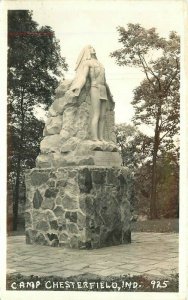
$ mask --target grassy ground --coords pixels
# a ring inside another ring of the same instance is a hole
[[[179,231],[179,219],[157,219],[155,220],[137,221],[131,223],[131,228],[132,232],[173,232],[178,233]],[[12,236],[23,235],[25,234],[24,225],[22,224],[18,224],[18,230],[16,231],[12,231],[7,235]]]
[[[176,234],[179,230],[179,219],[155,219],[157,220],[152,220],[140,221],[132,222],[131,227],[133,232],[172,232],[176,232]]]

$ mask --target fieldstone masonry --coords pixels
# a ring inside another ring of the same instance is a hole
[[[104,246],[117,245],[123,243],[131,243],[130,221],[130,205],[128,199],[128,194],[127,183],[129,179],[129,175],[126,168],[106,167],[80,166],[78,167],[65,167],[57,169],[33,169],[26,172],[27,199],[25,215],[26,227],[26,243],[54,246],[64,246],[73,248],[86,249],[99,248]]]

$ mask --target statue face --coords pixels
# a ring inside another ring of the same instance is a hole
[[[90,53],[92,54],[96,54],[96,53],[95,49],[91,46],[89,46]]]

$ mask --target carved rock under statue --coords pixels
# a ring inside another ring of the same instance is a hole
[[[115,143],[114,122],[114,112],[110,106],[110,104],[108,104],[104,122],[104,135],[105,141],[95,141],[91,140],[91,132],[90,127],[92,112],[90,97],[89,92],[90,86],[88,81],[78,97],[72,96],[69,91],[64,94],[60,94],[59,98],[56,98],[49,111],[49,116],[45,125],[44,132],[44,137],[40,146],[41,154],[37,157],[36,166],[40,168],[53,167],[60,167],[70,165],[101,165],[101,160],[106,165],[121,166],[121,158]],[[66,86],[67,82],[62,82],[60,88]]]
[[[56,98],[49,110],[48,116],[43,133],[44,137],[40,145],[40,153],[36,160],[36,168],[26,172],[26,180],[26,242],[55,246],[66,246],[74,248],[95,248],[131,242],[130,221],[130,210],[128,184],[130,177],[126,168],[121,167],[121,156],[115,143],[116,141],[114,130],[114,102],[105,78],[104,69],[97,59],[94,48],[87,45],[78,57],[76,68],[76,75],[73,81],[62,81],[56,91]]]

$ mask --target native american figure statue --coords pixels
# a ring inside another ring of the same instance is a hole
[[[121,244],[131,243],[131,236],[130,221],[131,217],[129,200],[131,193],[128,186],[132,179],[129,169],[122,166],[122,160],[116,142],[116,137],[114,131],[114,101],[106,81],[104,68],[97,58],[94,48],[87,45],[81,52],[77,60],[74,79],[69,81],[63,80],[59,85],[56,91],[55,99],[48,111],[48,118],[44,127],[43,138],[40,144],[40,153],[36,160],[36,167],[27,171],[25,179],[26,189],[26,209],[25,213],[26,243],[81,249],[92,249]]]
[[[85,84],[88,77],[90,80],[90,95],[92,111],[91,128],[91,139],[95,141],[99,140],[101,141],[105,140],[104,135],[105,116],[107,111],[107,101],[109,101],[112,108],[114,106],[114,102],[105,78],[105,71],[103,66],[98,60],[96,56],[96,52],[92,46],[86,46],[82,51],[78,58],[76,65],[76,77],[71,86],[70,90],[74,92],[75,96],[79,96],[81,90]]]
[[[111,92],[106,82],[104,66],[98,61],[95,50],[91,45],[84,47],[77,59],[75,70],[75,78],[71,81],[63,80],[56,90],[56,98],[49,110],[48,118],[45,125],[44,132],[44,138],[41,143],[40,147],[41,153],[37,159],[37,166],[41,167],[57,165],[56,163],[61,166],[72,163],[77,165],[88,164],[92,164],[92,151],[99,151],[118,152],[114,130],[114,108],[115,104]]]

